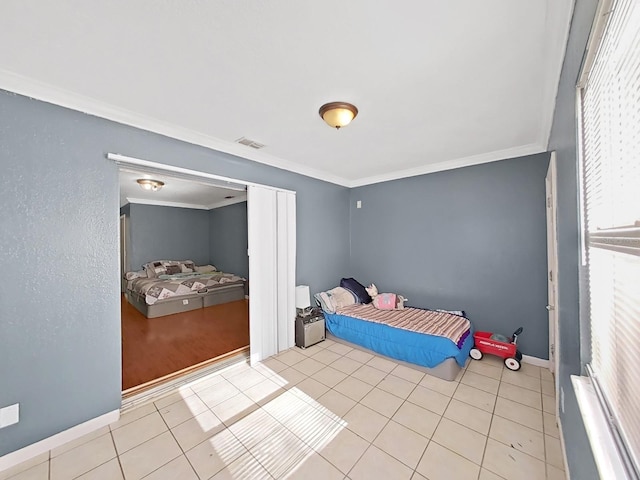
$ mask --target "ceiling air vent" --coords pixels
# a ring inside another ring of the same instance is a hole
[[[260,149],[264,147],[265,145],[252,140],[245,137],[241,137],[234,142],[256,149]]]

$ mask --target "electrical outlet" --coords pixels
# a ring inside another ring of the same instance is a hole
[[[19,422],[19,404],[15,404],[0,409],[0,428],[2,428],[15,424]]]
[[[562,386],[560,389],[560,405],[561,413],[563,413],[563,415],[565,411],[564,392],[564,390]]]
[[[362,201],[360,200],[359,199],[356,203],[356,208],[360,209],[361,207],[362,209]]]

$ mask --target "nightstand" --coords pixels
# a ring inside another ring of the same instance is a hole
[[[321,311],[315,308],[309,315],[305,316],[296,315],[295,324],[295,345],[303,349],[325,340],[325,322],[324,317]]]

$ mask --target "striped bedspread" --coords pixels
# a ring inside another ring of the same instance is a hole
[[[449,313],[408,307],[402,310],[378,310],[370,304],[357,304],[339,308],[336,313],[372,322],[384,324],[393,327],[416,332],[448,338],[458,345],[470,328],[470,322],[466,318]]]

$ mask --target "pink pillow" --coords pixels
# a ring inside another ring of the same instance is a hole
[[[379,309],[387,310],[385,309],[391,310],[396,309],[397,301],[397,295],[393,293],[381,293],[374,297],[372,301],[374,307]]]

